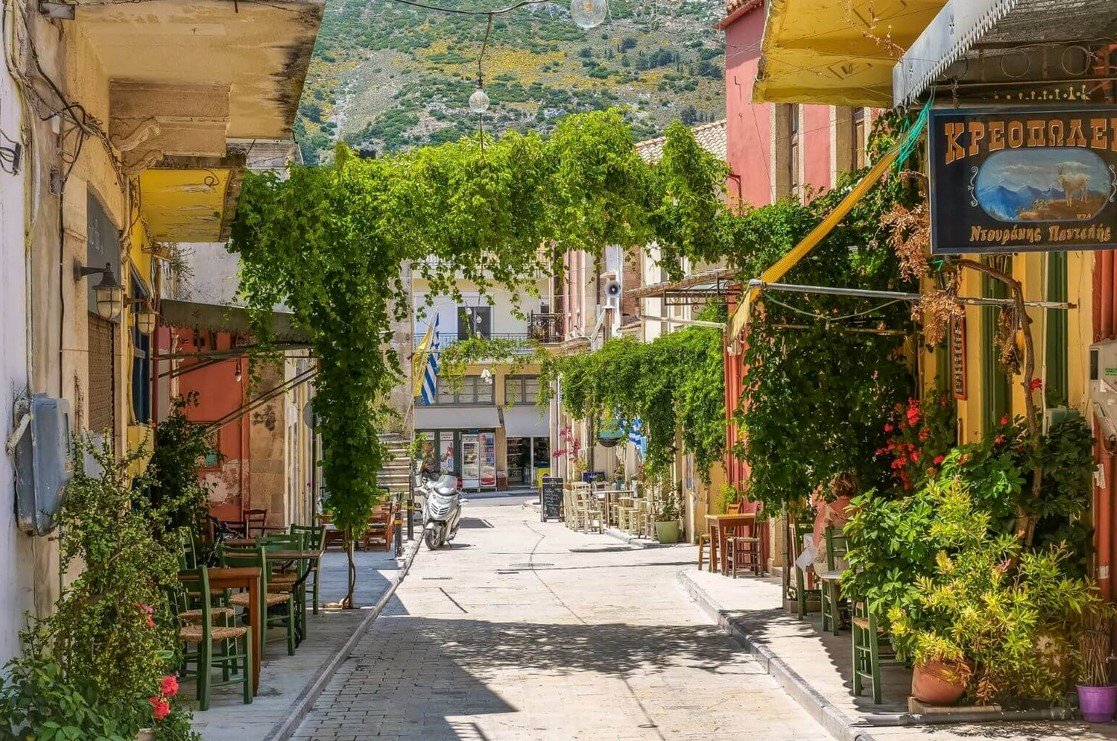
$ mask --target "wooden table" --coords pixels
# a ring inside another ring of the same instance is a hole
[[[753,525],[756,520],[756,513],[746,513],[731,515],[706,515],[705,519],[711,532],[711,547],[709,559],[709,569],[714,570],[716,550],[720,564],[720,573],[724,574],[728,573],[728,557],[726,543],[730,531],[744,525]],[[716,547],[712,544],[716,543]]]
[[[227,546],[231,547],[246,548],[255,547],[257,543],[255,538],[226,538],[222,543]]]
[[[264,632],[262,618],[258,607],[260,595],[261,572],[259,567],[213,567],[208,569],[209,586],[213,589],[247,589],[249,594],[249,603],[252,607],[248,612],[249,623],[256,646],[253,652],[253,695],[258,692],[260,673],[260,665],[264,644]]]

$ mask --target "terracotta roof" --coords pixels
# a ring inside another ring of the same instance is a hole
[[[723,161],[727,160],[726,120],[723,120],[690,128],[701,147]],[[646,141],[637,143],[636,147],[641,156],[647,161],[654,164],[660,160],[662,156],[665,137],[659,137]]]
[[[763,0],[726,0],[725,9],[725,18],[715,26],[723,29],[736,19],[752,10],[759,8],[763,6]]]

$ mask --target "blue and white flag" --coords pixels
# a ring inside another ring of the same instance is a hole
[[[421,393],[423,405],[430,405],[435,402],[437,394],[437,380],[439,369],[438,351],[440,346],[438,332],[439,318],[436,313],[432,327],[433,334],[431,343],[429,347],[423,378]]]
[[[635,445],[640,454],[641,458],[646,457],[647,443],[647,438],[642,432],[643,424],[641,419],[637,418],[630,423],[629,427],[628,438],[629,442]]]

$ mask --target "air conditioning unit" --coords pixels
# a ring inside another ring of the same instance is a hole
[[[66,486],[72,477],[72,463],[70,453],[70,410],[68,401],[41,394],[34,394],[17,402],[15,409],[16,431],[9,443],[15,458],[17,515],[20,527],[26,532],[38,535],[49,534],[56,526],[56,516],[61,507]]]
[[[1110,340],[1092,345],[1090,349],[1089,380],[1089,390],[1091,405],[1101,427],[1101,432],[1108,448],[1113,449],[1117,446],[1117,340]]]

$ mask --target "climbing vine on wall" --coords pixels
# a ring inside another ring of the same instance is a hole
[[[722,237],[703,228],[712,215],[720,215],[724,168],[702,150],[681,123],[669,127],[663,161],[649,166],[636,152],[629,129],[617,111],[568,116],[550,138],[510,133],[481,147],[475,138],[376,159],[360,159],[341,145],[332,167],[292,167],[285,179],[274,174],[250,174],[245,179],[230,246],[242,259],[241,290],[255,318],[256,335],[266,347],[270,337],[265,319],[277,302],[288,306],[307,335],[320,368],[315,406],[322,436],[329,509],[339,527],[363,528],[377,495],[377,475],[386,455],[377,435],[390,411],[384,401],[399,378],[399,358],[388,343],[390,320],[408,313],[408,288],[402,284],[400,266],[405,259],[430,285],[431,295],[454,295],[459,280],[474,282],[482,292],[492,285],[514,286],[540,271],[558,273],[562,255],[572,248],[595,252],[608,243],[633,247],[657,241],[672,258],[713,248],[709,242]]]
[[[915,330],[907,304],[872,299],[811,294],[765,292],[743,344],[744,379],[742,402],[735,416],[747,440],[733,451],[749,465],[749,498],[764,502],[772,511],[800,505],[818,489],[824,493],[838,475],[851,474],[862,489],[881,483],[886,473],[873,459],[874,451],[884,445],[883,423],[894,407],[913,391],[914,371],[905,360],[905,343]],[[909,178],[893,174],[877,185],[825,239],[783,279],[785,283],[899,291],[916,290],[915,283],[903,275],[882,219],[898,203],[912,204],[921,197]],[[788,251],[831,211],[859,175],[852,172],[835,189],[804,205],[787,200],[749,212],[733,224],[734,240],[746,275],[756,276]],[[871,149],[879,153],[895,141],[894,119],[887,118],[878,126]]]
[[[676,441],[681,440],[684,452],[694,453],[698,471],[708,482],[711,468],[723,457],[725,439],[724,373],[722,334],[717,328],[690,327],[658,337],[648,344],[632,338],[620,338],[609,341],[595,352],[547,358],[542,365],[540,404],[550,402],[553,381],[561,378],[563,411],[578,419],[615,419],[628,429],[636,419],[642,420],[647,441],[645,472],[653,477],[665,474],[676,453]]]

